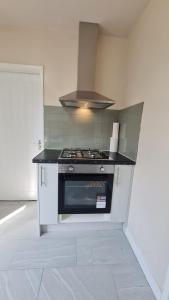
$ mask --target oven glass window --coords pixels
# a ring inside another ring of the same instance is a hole
[[[109,213],[111,208],[111,203],[113,183],[113,174],[59,174],[59,191],[58,204],[59,214],[63,214],[80,213]]]
[[[107,182],[105,181],[75,181],[67,180],[69,181],[65,181],[65,207],[70,206],[83,207],[83,206],[87,207],[96,206],[97,203],[103,201],[103,207],[105,202],[106,204],[106,188]]]

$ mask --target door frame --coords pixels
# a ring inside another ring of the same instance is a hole
[[[40,109],[41,114],[41,118],[42,125],[41,123],[42,129],[41,127],[42,133],[42,139],[41,143],[42,147],[42,151],[44,148],[44,75],[43,66],[41,65],[29,65],[10,63],[0,63],[0,72],[20,73],[31,74],[37,74],[40,76],[41,94],[41,105],[39,109]]]

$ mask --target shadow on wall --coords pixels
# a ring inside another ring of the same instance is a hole
[[[51,106],[45,106],[44,109],[45,148],[50,149],[77,148],[95,148],[105,150],[109,150],[110,138],[112,134],[112,130],[113,122],[120,122],[119,152],[133,160],[136,160],[137,154],[140,129],[143,107],[143,103],[138,104],[119,111],[115,110],[79,109],[67,108]]]

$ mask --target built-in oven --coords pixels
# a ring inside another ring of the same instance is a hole
[[[114,173],[114,165],[81,164],[76,164],[72,165],[64,164],[59,164],[58,187],[58,208],[59,214],[77,214],[100,213],[110,213],[112,196]]]

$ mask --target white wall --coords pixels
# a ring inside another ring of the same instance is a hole
[[[110,98],[112,98],[116,101],[116,105],[112,107],[114,109],[123,107],[123,103],[125,98],[126,74],[127,60],[128,38],[120,38],[109,36],[105,36],[101,35],[99,39],[97,55],[96,74],[95,89],[102,94]]]
[[[57,101],[59,96],[67,93],[76,89],[77,75],[77,63],[78,41],[78,32],[76,33],[61,31],[30,30],[14,28],[0,28],[0,39],[1,43],[0,56],[0,62],[5,62],[25,64],[42,65],[44,66],[44,79],[45,105],[58,105]]]
[[[62,29],[48,31],[42,30],[33,30],[5,27],[0,27],[0,39],[1,43],[0,52],[0,62],[4,62],[39,65],[44,65],[44,89],[45,95],[44,99],[45,105],[59,105],[58,99],[59,97],[76,89],[77,85],[77,70],[78,48],[78,27],[76,32],[61,30]],[[100,37],[98,48],[97,70],[99,73],[96,79],[96,89],[106,95],[119,101],[117,105],[112,108],[120,107],[122,99],[124,101],[124,73],[126,69],[126,48],[127,40],[122,38]]]
[[[138,157],[135,171],[128,228],[144,257],[148,267],[159,288],[163,290],[167,269],[169,262],[169,158],[169,0],[153,0],[147,8],[129,38],[128,82],[126,106],[139,102],[144,101],[144,107]]]

